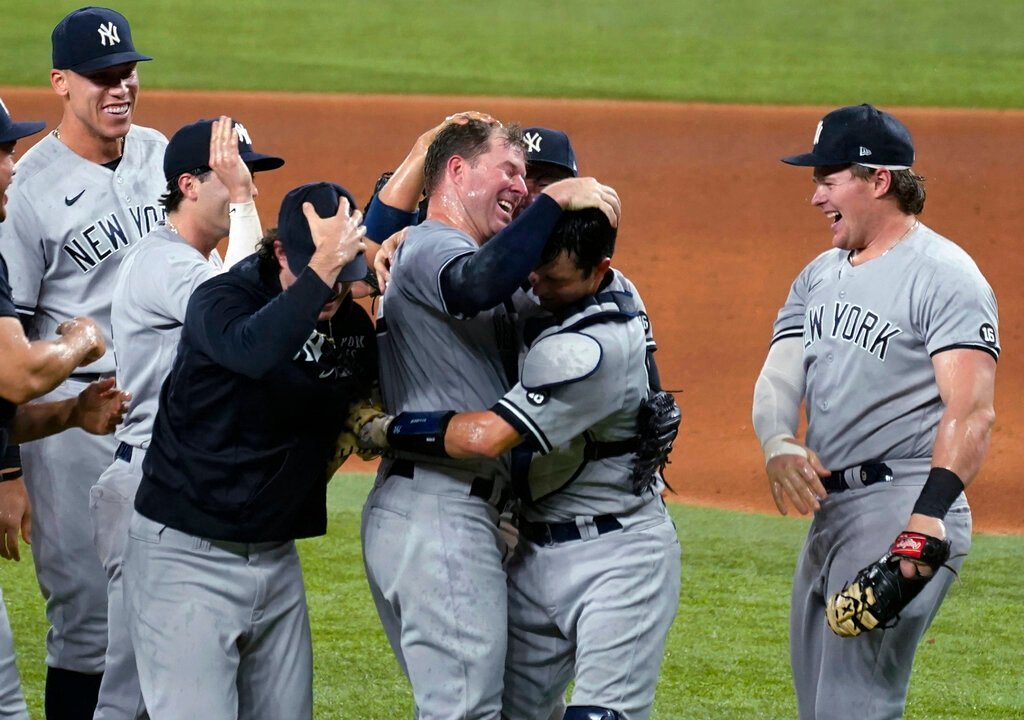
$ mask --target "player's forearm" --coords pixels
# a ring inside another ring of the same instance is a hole
[[[91,344],[81,337],[72,337],[49,341],[21,342],[13,352],[4,352],[4,366],[0,373],[0,395],[14,404],[26,403],[51,391],[67,378],[83,361],[91,349]]]
[[[248,202],[232,203],[229,208],[229,217],[230,225],[228,246],[223,261],[225,269],[229,268],[240,260],[252,254],[255,250],[262,237],[263,231],[254,201],[250,200]]]
[[[945,468],[956,474],[965,486],[969,485],[979,472],[989,447],[996,414],[991,404],[983,403],[964,409],[947,408],[940,421],[933,451],[932,467]]]
[[[53,435],[75,426],[75,410],[78,398],[70,398],[65,400],[45,402],[31,402],[19,406],[11,428],[11,438],[13,443],[23,443]]]
[[[466,412],[456,414],[449,422],[444,440],[446,453],[453,458],[487,457],[492,458],[500,456],[522,441],[522,436],[508,423],[492,411]]]
[[[407,212],[412,212],[416,210],[422,196],[424,184],[425,151],[421,151],[417,145],[409,154],[380,191],[378,195],[381,202],[393,208]]]

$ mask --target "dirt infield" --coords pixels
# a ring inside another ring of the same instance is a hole
[[[457,109],[482,109],[504,119],[565,129],[572,137],[584,172],[618,188],[625,208],[616,263],[634,280],[645,297],[660,346],[658,361],[666,388],[680,389],[685,424],[668,477],[684,501],[775,512],[764,481],[759,450],[750,426],[750,394],[767,347],[772,320],[798,270],[828,245],[827,221],[808,205],[811,192],[809,171],[781,165],[778,156],[809,149],[817,120],[828,109],[687,105],[660,103],[473,98],[297,95],[293,94],[177,93],[144,90],[136,121],[170,134],[183,123],[225,112],[245,122],[258,149],[287,158],[284,169],[258,177],[264,226],[274,225],[277,202],[290,187],[305,181],[331,179],[348,186],[363,203],[380,171],[396,166],[420,132]],[[1024,360],[1020,355],[1024,265],[1014,229],[1022,187],[1016,174],[1024,164],[1024,111],[906,110],[899,113],[914,132],[918,153],[917,169],[928,177],[929,198],[922,220],[969,251],[994,287],[1000,303],[1002,358],[1000,362],[996,407],[998,418],[988,462],[969,493],[978,529],[997,532],[1024,532],[1024,485],[1015,476],[1024,463],[1021,435],[1024,415]],[[59,104],[49,91],[0,88],[1,94],[16,119],[59,119]]]

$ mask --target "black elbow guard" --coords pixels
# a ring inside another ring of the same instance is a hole
[[[455,415],[455,411],[436,411],[434,412],[403,412],[396,416],[389,426],[387,432],[388,445],[395,450],[435,457],[446,458],[450,457],[445,450],[444,436],[451,418]]]

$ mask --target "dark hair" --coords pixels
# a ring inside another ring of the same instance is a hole
[[[576,267],[587,278],[604,258],[613,256],[617,232],[603,211],[593,208],[575,211],[563,212],[546,244],[539,264],[544,265],[554,260],[564,251],[573,258]]]
[[[167,187],[164,194],[159,198],[159,202],[167,214],[178,209],[184,198],[179,188],[178,181],[182,174],[190,174],[194,176],[201,182],[206,182],[212,172],[210,169],[203,170],[198,169],[194,172],[188,173],[182,173],[167,181]]]
[[[525,144],[520,126],[516,124],[505,126],[497,122],[487,123],[474,118],[463,124],[450,124],[444,127],[433,140],[427,151],[424,168],[425,194],[428,198],[435,191],[443,176],[447,161],[454,156],[459,156],[475,164],[476,158],[490,150],[492,138],[497,138],[507,146],[517,148],[525,154]]]
[[[277,227],[272,227],[267,230],[256,246],[255,251],[258,261],[258,268],[260,276],[266,281],[278,277],[281,270],[281,265],[275,253],[275,241],[279,239]]]
[[[923,211],[926,195],[926,191],[924,185],[925,177],[915,174],[911,169],[891,170],[892,181],[886,196],[894,197],[901,211],[908,214],[918,215]],[[877,169],[855,164],[850,166],[851,173],[856,177],[863,180],[870,179],[877,171]]]

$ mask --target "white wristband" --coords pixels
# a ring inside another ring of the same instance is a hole
[[[808,454],[805,448],[790,441],[792,436],[783,434],[774,436],[766,441],[763,445],[763,450],[766,464],[775,457],[782,455],[797,455],[807,459]]]

